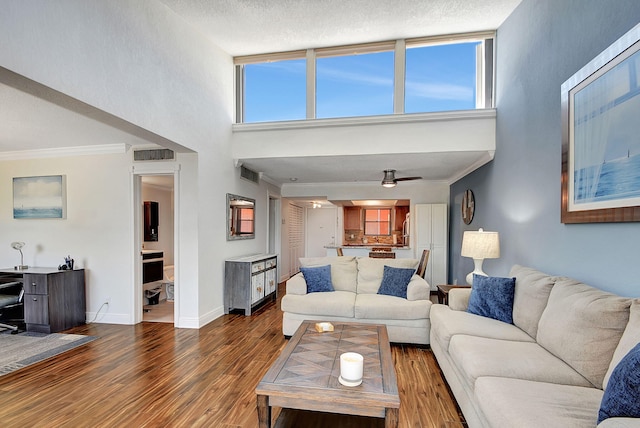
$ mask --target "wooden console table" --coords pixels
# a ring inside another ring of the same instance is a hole
[[[243,310],[245,315],[251,315],[252,309],[256,307],[269,299],[275,300],[277,295],[277,256],[273,254],[257,254],[247,256],[228,259],[225,262],[224,308],[226,314],[235,309]]]
[[[15,278],[23,283],[24,293],[24,317],[27,331],[47,333],[52,333],[68,329],[86,323],[85,273],[84,269],[68,270],[59,270],[55,268],[36,268],[17,270],[10,268],[0,269],[0,276]]]

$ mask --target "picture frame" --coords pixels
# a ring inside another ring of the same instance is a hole
[[[640,24],[638,24],[562,84],[561,89],[562,141],[561,190],[561,223],[570,223],[635,222],[640,220],[640,110]]]
[[[13,177],[13,219],[66,219],[66,176],[62,175],[52,175],[49,176]]]

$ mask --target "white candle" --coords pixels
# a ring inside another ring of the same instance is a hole
[[[342,353],[340,357],[340,376],[342,380],[348,383],[360,383],[363,376],[363,356],[360,354],[352,352]]]

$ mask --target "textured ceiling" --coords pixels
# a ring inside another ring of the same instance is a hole
[[[233,56],[284,51],[326,46],[335,46],[376,41],[487,30],[495,30],[522,0],[262,0],[159,0],[187,21],[196,26],[217,45]]]

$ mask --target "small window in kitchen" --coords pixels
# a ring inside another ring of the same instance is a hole
[[[365,235],[391,235],[391,208],[367,208],[364,210],[365,224]]]

